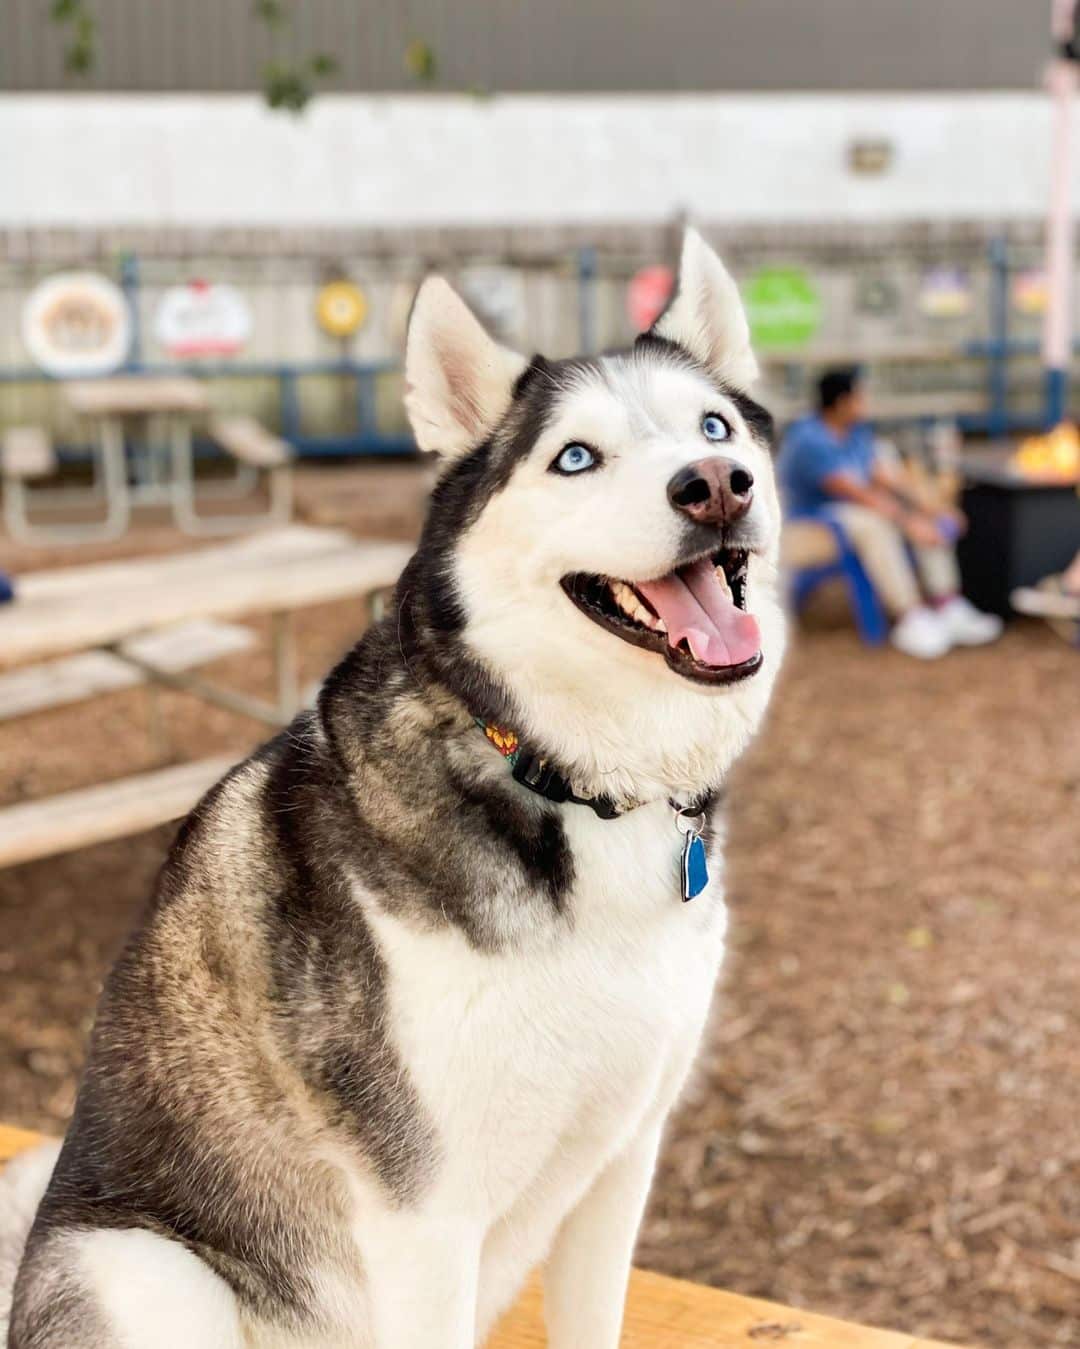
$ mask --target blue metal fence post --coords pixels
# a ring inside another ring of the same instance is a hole
[[[128,304],[131,324],[131,340],[125,367],[135,369],[142,364],[142,338],[139,308],[140,274],[138,254],[131,252],[127,252],[122,255],[120,262],[120,284]]]
[[[295,445],[299,441],[301,426],[299,396],[296,369],[283,365],[278,371],[279,387],[279,410],[282,438]]]
[[[584,246],[578,250],[578,295],[579,341],[580,350],[587,355],[596,351],[596,297],[597,275],[597,252],[594,246]]]
[[[1001,235],[990,240],[989,257],[991,272],[990,305],[990,342],[988,358],[989,404],[989,420],[988,429],[992,437],[1005,437],[1009,428],[1008,387],[1009,294],[1009,260],[1007,239]]]
[[[377,419],[375,377],[374,371],[366,367],[356,369],[357,417],[357,435],[361,442],[365,441],[369,435],[375,435],[377,431]]]

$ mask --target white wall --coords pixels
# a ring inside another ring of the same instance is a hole
[[[248,96],[0,95],[0,225],[226,224],[235,225],[484,225],[665,220],[680,209],[711,222],[1040,217],[1048,194],[1049,108],[1041,95],[1006,93],[941,95],[519,96],[482,100],[461,96],[322,97],[298,120]],[[888,138],[896,147],[893,167],[880,177],[854,177],[847,167],[847,148],[853,138]]]

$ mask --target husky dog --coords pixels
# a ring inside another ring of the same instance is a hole
[[[29,1161],[8,1184],[22,1193],[6,1241],[23,1256],[10,1308],[8,1349],[474,1349],[542,1262],[552,1349],[616,1349],[632,1252],[665,1120],[688,1072],[706,1016],[724,942],[717,793],[764,714],[785,641],[776,580],[779,511],[770,458],[771,419],[747,394],[757,372],[736,287],[713,252],[689,232],[674,302],[631,350],[595,359],[526,360],[497,345],[443,280],[421,287],[407,334],[407,405],[419,445],[443,457],[420,547],[401,577],[392,607],[325,681],[318,704],[211,790],[180,829],[147,917],[107,980],[73,1120],[28,1233],[12,1229],[37,1200]]]

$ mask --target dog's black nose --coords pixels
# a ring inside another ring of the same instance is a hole
[[[753,495],[753,475],[743,466],[723,457],[711,457],[688,465],[672,477],[667,486],[668,499],[675,508],[699,523],[720,525],[733,523],[745,515],[751,504]]]

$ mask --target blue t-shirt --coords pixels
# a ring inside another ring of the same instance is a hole
[[[869,483],[875,456],[872,432],[868,424],[859,423],[840,438],[818,415],[811,415],[794,422],[784,437],[778,464],[779,478],[789,518],[818,514],[834,500],[823,487],[823,480],[834,474],[842,474]]]

